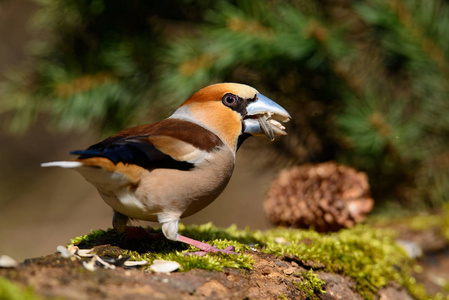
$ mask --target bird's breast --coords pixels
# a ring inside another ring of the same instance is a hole
[[[147,212],[165,213],[169,212],[184,217],[194,214],[208,205],[218,197],[227,185],[231,177],[233,170],[235,157],[233,152],[225,146],[219,150],[212,152],[210,157],[190,170],[184,171],[169,169],[156,169],[151,171],[146,174],[135,192],[136,197],[141,200]]]
[[[81,172],[98,190],[105,202],[115,210],[131,218],[150,221],[157,221],[157,214],[168,213],[184,217],[194,214],[208,205],[216,199],[224,189],[229,181],[234,168],[235,154],[226,145],[213,151],[209,157],[189,170],[168,169],[162,168],[150,170],[142,169],[139,182],[126,182],[126,176],[101,169],[90,169]]]

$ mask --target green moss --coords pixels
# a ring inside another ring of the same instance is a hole
[[[294,230],[281,228],[257,233],[266,245],[264,252],[275,254],[279,256],[287,254],[296,256],[305,261],[309,260],[324,264],[327,271],[337,273],[351,277],[356,281],[356,288],[364,298],[369,299],[382,287],[393,280],[405,287],[418,299],[426,298],[423,288],[415,283],[414,278],[410,276],[413,263],[404,252],[394,241],[395,233],[388,230],[374,229],[368,226],[359,225],[351,229],[342,230],[336,233],[326,234],[320,234],[311,230]],[[275,241],[279,237],[284,238],[288,243],[280,244]]]
[[[120,243],[121,236],[115,234],[113,230],[104,231],[100,230],[93,230],[90,234],[78,237],[71,240],[71,244],[81,244],[89,246],[94,246],[105,241],[110,244],[112,240],[116,241],[115,245],[128,250],[124,250],[122,255],[129,256],[131,260],[140,260],[145,259],[150,263],[156,259],[172,260],[181,264],[182,271],[186,271],[196,268],[208,270],[220,271],[227,267],[234,268],[251,269],[254,261],[251,255],[243,252],[249,249],[248,244],[254,244],[256,241],[249,230],[238,230],[236,226],[232,226],[225,230],[217,228],[210,223],[202,225],[186,227],[182,224],[179,225],[179,233],[188,237],[206,242],[220,249],[223,249],[229,246],[234,246],[239,255],[227,255],[220,253],[202,256],[186,255],[186,253],[199,251],[195,247],[161,238],[153,240],[147,239],[142,239],[136,246],[136,241],[129,243]],[[161,229],[156,229],[153,233],[159,233]],[[97,243],[98,239],[102,242]],[[133,250],[134,247],[139,250]]]
[[[317,274],[312,271],[314,270],[310,270],[306,271],[302,271],[300,276],[303,279],[300,281],[293,281],[293,283],[297,286],[299,290],[303,291],[306,295],[308,299],[318,299],[320,298],[316,295],[319,294],[326,293],[323,289],[325,282],[319,278]]]
[[[160,254],[150,253],[146,253],[142,255],[136,252],[129,251],[124,254],[129,255],[135,260],[145,259],[151,263],[154,259],[161,259],[179,262],[181,266],[181,271],[187,271],[195,268],[213,271],[222,271],[224,267],[251,269],[254,262],[250,254],[240,253],[237,255],[227,255],[219,253],[212,255],[199,256],[189,255],[184,255],[185,251],[181,252],[175,252]],[[195,251],[195,248],[190,250]]]
[[[444,215],[439,215],[431,214],[427,212],[417,214],[404,214],[400,216],[393,217],[388,215],[385,216],[383,215],[371,217],[366,222],[373,225],[377,227],[382,227],[386,228],[391,227],[399,227],[404,228],[408,230],[415,231],[425,231],[430,229],[433,227],[441,227],[443,224]]]
[[[186,255],[186,253],[198,251],[199,250],[193,247],[189,247],[185,250],[181,251],[169,251],[153,252],[139,253],[136,251],[125,251],[123,255],[129,255],[132,260],[140,260],[144,259],[151,262],[156,259],[170,260],[180,263],[183,272],[196,268],[214,271],[222,271],[224,267],[251,269],[254,261],[251,255],[244,253],[249,247],[236,241],[220,240],[210,240],[212,241],[204,240],[214,246],[217,246],[220,250],[229,246],[234,246],[239,255],[228,255],[220,253],[212,255],[199,256],[193,255]]]
[[[227,255],[220,253],[212,255],[199,256],[191,255],[186,255],[186,253],[199,251],[194,247],[168,241],[168,246],[177,246],[181,245],[186,250],[178,251],[170,251],[169,248],[165,251],[147,252],[141,255],[135,251],[127,251],[124,255],[130,255],[132,259],[139,260],[144,259],[151,262],[155,259],[171,260],[180,263],[182,267],[182,271],[187,271],[196,268],[208,270],[220,271],[225,267],[251,269],[254,261],[251,255],[243,253],[250,248],[245,244],[254,240],[249,231],[241,231],[237,230],[236,226],[232,226],[227,229],[221,229],[217,228],[210,223],[202,225],[187,227],[182,224],[179,227],[179,233],[188,237],[206,242],[220,249],[223,249],[229,246],[234,246],[239,255]]]
[[[439,214],[432,214],[428,213],[412,216],[407,220],[407,224],[409,229],[416,231],[424,231],[428,229],[433,227],[438,228],[447,241],[449,242],[449,203],[446,203],[439,208]]]
[[[6,278],[0,277],[0,299],[5,300],[40,300],[44,299],[38,296],[34,293],[34,292],[30,287],[24,288],[15,283],[10,281]]]
[[[181,272],[196,268],[219,271],[226,267],[251,269],[253,262],[252,256],[248,250],[250,245],[254,245],[266,253],[274,254],[278,256],[287,255],[293,255],[305,261],[311,261],[324,264],[326,271],[337,273],[351,277],[355,280],[357,289],[365,299],[370,299],[382,287],[393,281],[407,288],[416,299],[426,299],[427,297],[422,286],[416,284],[415,279],[410,276],[414,264],[394,241],[396,234],[392,231],[384,229],[375,229],[366,225],[361,225],[329,234],[321,234],[311,230],[302,230],[281,228],[265,231],[238,230],[235,225],[225,229],[219,229],[210,224],[186,227],[180,224],[179,233],[189,237],[207,242],[220,248],[224,248],[231,245],[235,247],[238,255],[209,254],[203,257],[186,255],[186,252],[196,252],[197,248],[159,238],[157,242],[151,241],[142,241],[143,245],[138,246],[145,251],[126,250],[124,254],[130,256],[134,260],[145,259],[151,263],[154,259],[161,259],[177,261],[181,264]],[[297,285],[312,295],[322,292],[322,283],[312,270],[301,275],[304,279]],[[113,233],[110,231],[94,231],[89,235],[73,239],[78,243],[87,242],[92,243],[98,237],[104,238]]]
[[[113,232],[113,229],[109,229],[108,231],[100,230],[91,230],[91,233],[86,235],[76,237],[72,239],[71,239],[69,244],[78,244],[82,242],[88,244],[93,241],[97,240],[101,237],[105,235],[109,232]]]
[[[447,203],[438,208],[438,213],[423,212],[418,214],[414,213],[406,213],[402,212],[399,216],[394,216],[387,214],[382,214],[369,217],[367,223],[377,227],[401,227],[413,231],[426,231],[433,228],[439,229],[449,242],[449,203]]]

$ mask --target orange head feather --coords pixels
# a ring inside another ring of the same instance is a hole
[[[228,94],[232,94],[242,99],[254,99],[258,91],[251,87],[243,84],[231,83],[221,83],[208,86],[200,90],[194,94],[181,105],[181,109],[188,108],[189,114],[193,117],[195,121],[202,125],[216,134],[232,149],[236,149],[238,138],[242,131],[242,116],[238,111],[234,110],[222,103],[224,95]]]

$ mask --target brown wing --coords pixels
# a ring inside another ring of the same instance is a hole
[[[78,159],[85,159],[97,157],[107,158],[114,164],[120,163],[137,165],[147,169],[164,168],[170,168],[184,170],[188,170],[193,167],[193,163],[204,157],[205,153],[212,151],[223,144],[221,140],[213,133],[194,123],[177,119],[167,119],[157,123],[146,125],[138,126],[123,130],[99,143],[93,145],[85,150],[74,151],[70,153],[79,155]]]

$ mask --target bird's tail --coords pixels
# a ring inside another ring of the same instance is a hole
[[[97,187],[100,187],[112,190],[120,186],[128,184],[137,185],[140,179],[136,172],[141,172],[143,169],[137,166],[129,167],[121,163],[117,166],[107,158],[97,157],[84,159],[80,161],[59,161],[42,163],[40,167],[57,167],[71,169],[80,172],[83,177]]]

